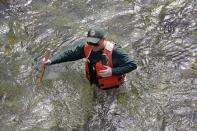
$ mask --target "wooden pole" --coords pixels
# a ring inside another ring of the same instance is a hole
[[[45,65],[44,67],[42,67],[41,73],[39,79],[39,83],[41,83],[42,82],[44,78],[44,75],[46,67]],[[50,49],[47,49],[47,50],[44,56],[46,62],[48,60],[50,53]]]

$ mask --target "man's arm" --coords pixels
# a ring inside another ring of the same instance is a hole
[[[134,60],[132,60],[126,52],[125,50],[120,47],[117,47],[113,50],[112,57],[114,67],[112,69],[112,75],[122,75],[126,73],[130,72],[136,69],[137,67],[137,65]]]
[[[86,42],[82,41],[80,43],[75,46],[71,48],[67,49],[64,51],[56,55],[56,56],[51,59],[51,61],[50,65],[55,64],[61,63],[64,62],[73,61],[81,59],[85,57],[84,51],[84,47],[85,43]]]

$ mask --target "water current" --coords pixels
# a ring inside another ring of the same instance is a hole
[[[197,131],[197,24],[197,0],[85,0],[0,0],[0,131],[22,131],[93,131]],[[127,74],[127,80],[124,86],[114,91],[100,91],[90,86],[84,75],[84,61],[82,60],[54,65],[47,68],[45,72],[44,80],[42,83],[38,83],[41,70],[40,62],[47,49],[51,48],[51,57],[64,50],[72,47],[78,44],[78,41],[86,36],[86,32],[93,27],[100,27],[105,28],[108,32],[108,39],[122,46],[136,62],[138,66],[137,70]],[[96,99],[93,92],[97,94]]]

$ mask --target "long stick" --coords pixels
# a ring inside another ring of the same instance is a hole
[[[64,41],[57,47],[53,50],[52,50],[48,48],[44,56],[44,57],[46,61],[49,57],[51,52],[52,53],[54,52],[61,46],[63,46],[61,45],[68,41],[70,42],[68,43],[72,43],[79,38],[79,37],[72,39],[72,37],[71,37],[69,38],[67,39],[69,40]],[[38,83],[41,83],[43,80],[46,67],[43,67],[41,71],[40,77],[39,78]],[[67,47],[67,46],[66,45],[66,47]]]
[[[44,66],[41,71],[41,73],[39,81],[41,83],[43,80],[46,67],[47,66]],[[47,49],[47,50],[44,56],[46,62],[48,60],[50,53],[50,49]]]

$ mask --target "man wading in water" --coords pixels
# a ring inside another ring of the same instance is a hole
[[[86,77],[90,82],[90,83],[94,88],[95,86],[94,93],[94,97],[97,97],[98,100],[96,100],[96,107],[100,104],[99,108],[101,107],[102,109],[96,109],[97,114],[101,114],[97,116],[103,116],[101,110],[103,110],[103,112],[109,111],[109,106],[110,106],[115,99],[114,96],[116,96],[117,91],[120,86],[124,83],[125,79],[125,74],[134,70],[138,67],[137,66],[133,60],[129,57],[125,50],[111,42],[106,39],[106,32],[102,29],[95,28],[89,30],[87,36],[86,40],[82,42],[78,45],[75,47],[68,49],[67,49],[63,52],[55,56],[54,58],[45,60],[44,58],[42,62],[44,66],[56,64],[64,62],[79,60],[79,59],[86,58],[86,66],[85,64]],[[99,118],[97,119],[101,119],[101,123],[96,127],[100,128],[102,124],[106,125],[106,123],[110,124],[111,126],[111,120],[105,120],[105,118]],[[107,107],[108,109],[104,109]]]
[[[88,32],[87,36],[86,41],[85,41],[73,48],[68,49],[58,55],[50,60],[50,59],[45,60],[44,58],[42,62],[44,66],[51,65],[64,62],[79,60],[79,59],[86,58],[86,66],[85,64],[86,70],[86,77],[90,82],[90,83],[95,85],[101,89],[103,90],[115,88],[119,87],[124,82],[125,78],[125,74],[137,68],[137,66],[134,62],[134,61],[130,59],[127,53],[120,47],[109,41],[107,41],[106,36],[106,32],[102,29],[90,29]]]

